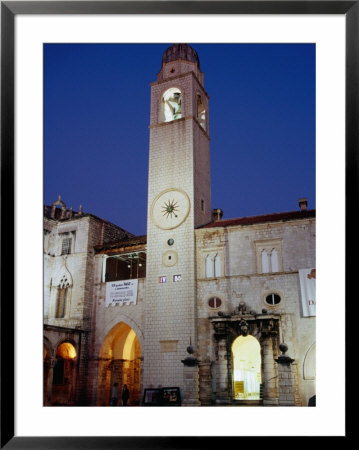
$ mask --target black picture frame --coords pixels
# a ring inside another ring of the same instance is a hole
[[[37,1],[1,1],[1,217],[1,394],[1,448],[12,449],[69,449],[162,448],[196,448],[207,445],[224,445],[227,437],[168,437],[164,436],[152,437],[29,437],[14,435],[15,424],[14,385],[14,284],[15,280],[14,267],[14,93],[14,17],[19,14],[192,14],[300,14],[345,15],[346,25],[346,136],[345,214],[346,252],[345,260],[347,268],[345,278],[347,295],[354,290],[354,277],[350,275],[350,256],[357,247],[356,220],[349,220],[350,212],[354,210],[358,203],[359,107],[359,1],[235,1]],[[349,437],[348,427],[345,437]]]

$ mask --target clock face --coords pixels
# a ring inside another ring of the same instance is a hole
[[[159,194],[152,203],[151,214],[152,219],[157,226],[162,229],[172,229],[177,227],[185,221],[189,213],[190,207],[190,202],[189,198],[185,192],[179,189],[169,189]]]

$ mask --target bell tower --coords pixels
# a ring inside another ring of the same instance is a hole
[[[190,343],[196,348],[197,336],[196,277],[195,228],[210,222],[211,217],[210,170],[208,96],[204,88],[204,78],[196,51],[187,44],[174,44],[167,49],[163,55],[161,68],[156,81],[151,84],[151,105],[148,198],[146,294],[145,315],[145,333],[143,387],[176,386],[183,388],[183,365],[181,361],[188,356],[186,350]]]

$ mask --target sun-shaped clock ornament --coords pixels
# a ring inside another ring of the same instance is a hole
[[[162,229],[172,229],[177,227],[185,221],[189,213],[190,207],[190,201],[188,195],[183,190],[179,189],[171,188],[160,193],[153,201],[151,209],[151,217],[156,226]]]

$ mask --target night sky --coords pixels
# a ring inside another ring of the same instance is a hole
[[[150,96],[150,83],[155,81],[161,66],[162,54],[171,43],[162,44],[45,44],[44,49],[44,203],[50,205],[60,194],[67,207],[77,211],[81,203],[84,213],[90,213],[114,223],[137,235],[146,234]],[[315,44],[190,44],[198,53],[202,70],[205,75],[204,86],[210,97],[209,115],[211,143],[212,208],[223,208],[224,219],[298,210],[298,198],[308,197],[308,208],[315,209]]]

